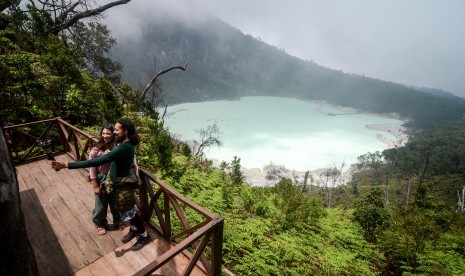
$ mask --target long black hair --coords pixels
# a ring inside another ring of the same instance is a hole
[[[140,142],[140,137],[133,123],[130,121],[126,119],[121,119],[117,121],[122,127],[123,130],[127,130],[127,136],[130,142],[131,141],[134,145],[138,145]]]
[[[112,123],[108,123],[101,128],[100,133],[99,140],[96,145],[95,147],[99,149],[104,151],[107,150],[112,150],[115,145],[115,141],[114,126]],[[111,137],[109,141],[105,142],[105,141],[102,136],[103,130],[106,129],[110,130],[111,134]]]

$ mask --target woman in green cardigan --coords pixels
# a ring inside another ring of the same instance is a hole
[[[97,167],[106,163],[111,162],[109,176],[114,183],[120,177],[126,177],[131,175],[131,167],[133,163],[135,154],[135,148],[140,142],[140,138],[132,122],[125,119],[119,119],[115,125],[115,142],[119,145],[112,149],[109,153],[103,155],[95,159],[76,162],[70,162],[66,163],[55,161],[51,161],[52,169],[59,170],[65,168],[72,169],[93,167]],[[151,237],[145,229],[142,221],[137,214],[137,210],[134,208],[136,201],[135,194],[132,188],[125,187],[123,188],[115,188],[111,195],[115,197],[115,204],[121,216],[121,221],[129,221],[131,226],[129,232],[122,239],[122,243],[127,243],[139,234],[139,236],[136,243],[130,248],[135,251],[140,249],[151,241]]]

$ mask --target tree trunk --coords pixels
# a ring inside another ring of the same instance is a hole
[[[302,191],[303,193],[307,193],[306,188],[308,178],[309,172],[310,171],[306,171],[305,175],[304,180]]]
[[[457,192],[458,201],[457,203],[458,205],[457,212],[461,212],[460,213],[464,211],[464,206],[465,206],[464,202],[465,198],[465,186],[464,186],[460,195],[460,191],[458,189]]]
[[[39,275],[36,261],[34,253],[27,235],[24,219],[20,204],[19,188],[15,169],[12,163],[10,152],[9,152],[2,127],[0,135],[0,209],[2,214],[0,217],[0,246],[3,252],[0,258],[0,275]]]
[[[329,191],[328,196],[328,201],[327,205],[328,203],[328,208],[331,209],[332,194],[332,187]]]
[[[410,191],[412,179],[413,178],[409,177],[408,182],[408,183],[405,199],[404,205],[407,206],[409,201]]]
[[[390,186],[386,185],[385,193],[386,197],[386,205],[390,204],[389,203],[389,187]]]

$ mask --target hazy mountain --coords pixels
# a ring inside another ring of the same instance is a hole
[[[465,113],[465,100],[446,92],[439,94],[437,90],[425,88],[417,89],[395,83],[337,71],[288,55],[283,51],[250,36],[215,18],[208,18],[187,23],[167,18],[158,18],[144,24],[141,35],[133,39],[119,40],[112,56],[124,65],[123,81],[127,81],[137,88],[145,86],[154,72],[189,62],[188,71],[175,70],[161,77],[163,98],[167,104],[235,98],[242,96],[255,95],[286,96],[309,100],[322,100],[335,104],[378,113],[395,113],[411,120],[413,126],[426,128],[442,121],[461,118]]]
[[[460,100],[457,96],[450,92],[449,92],[439,89],[424,87],[412,87],[415,89],[432,95],[438,97],[447,98],[453,100]]]

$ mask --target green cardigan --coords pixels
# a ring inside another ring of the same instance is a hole
[[[135,151],[135,146],[132,142],[128,141],[119,145],[114,148],[110,152],[92,160],[88,160],[76,162],[68,162],[68,169],[72,169],[93,167],[97,167],[101,165],[106,163],[111,162],[109,173],[112,181],[115,181],[116,177],[120,177],[129,176],[131,173],[130,169],[134,161]]]

